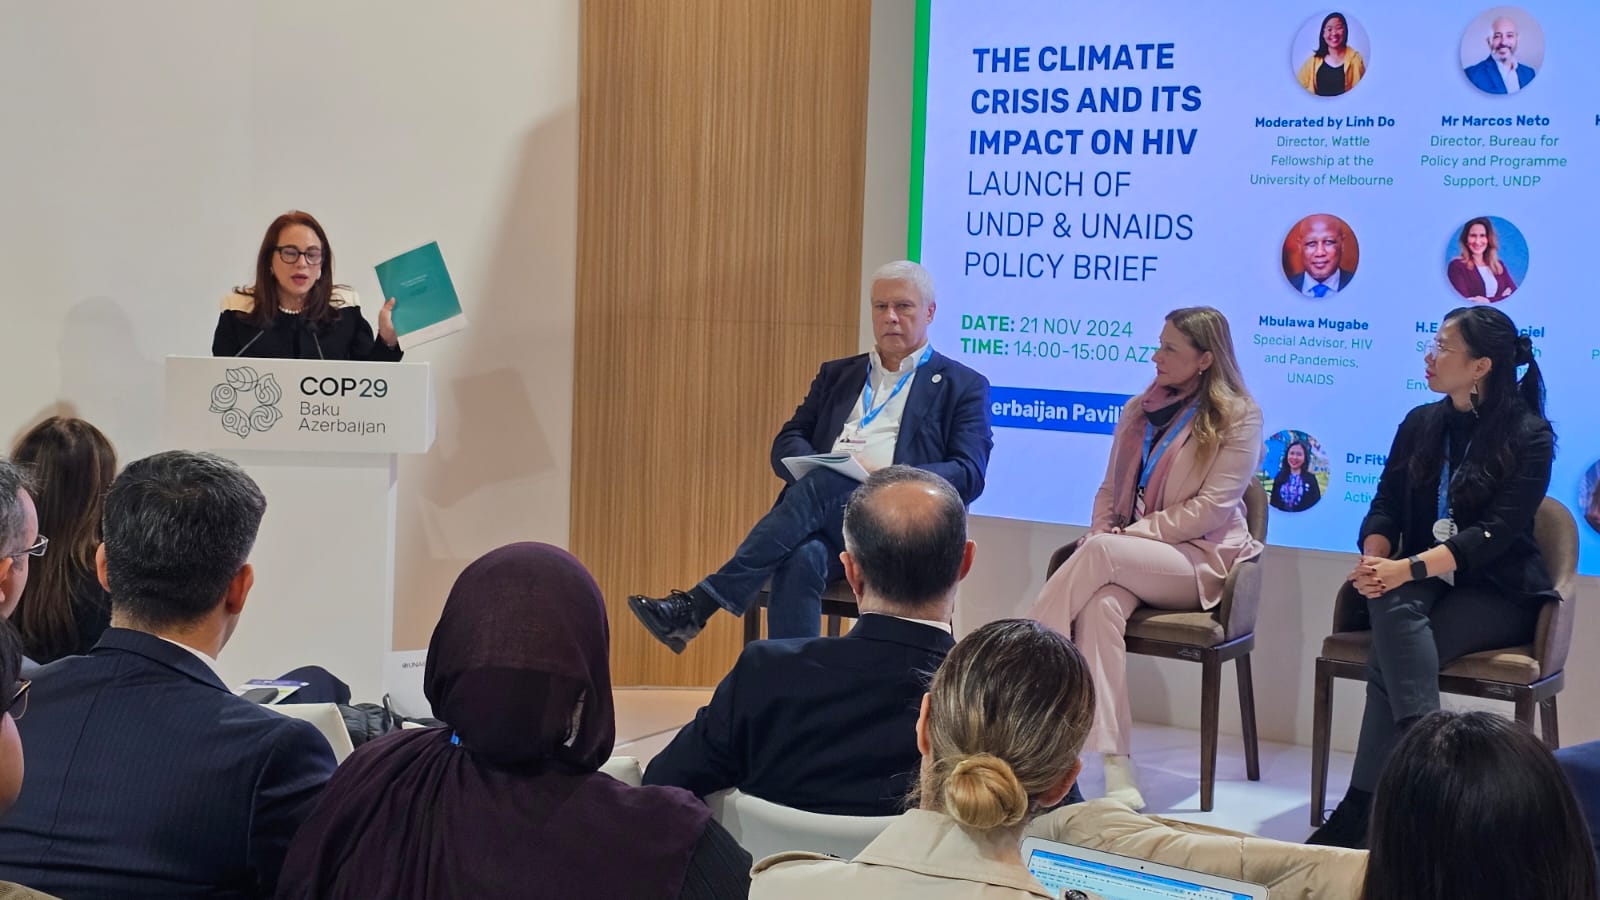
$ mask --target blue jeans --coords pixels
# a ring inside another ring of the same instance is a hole
[[[768,637],[773,638],[814,637],[820,634],[820,597],[827,585],[844,573],[837,556],[843,549],[842,526],[844,508],[858,482],[828,470],[816,469],[791,485],[767,514],[755,525],[727,563],[697,586],[730,613],[741,616],[749,609],[761,588],[770,580],[768,608]]]

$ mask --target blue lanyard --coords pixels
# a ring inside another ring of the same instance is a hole
[[[1449,487],[1452,480],[1450,457],[1450,438],[1446,433],[1444,443],[1444,450],[1438,492],[1437,518],[1442,519],[1449,518],[1453,516],[1448,499]],[[1471,443],[1470,438],[1463,453],[1463,464],[1467,456],[1470,451]]]
[[[901,376],[891,391],[881,404],[875,408],[871,405],[873,396],[871,362],[869,357],[867,378],[863,391],[862,401],[863,415],[858,427],[864,428],[870,424],[904,388],[914,375],[917,369],[928,362],[933,352],[930,344],[920,356],[912,370]]]
[[[1143,461],[1138,486],[1143,490],[1148,484],[1150,478],[1157,464],[1176,437],[1195,414],[1197,406],[1191,403],[1184,411],[1170,426],[1161,442],[1152,450],[1152,442],[1154,441],[1155,427],[1152,423],[1146,422],[1145,435],[1143,445]]]

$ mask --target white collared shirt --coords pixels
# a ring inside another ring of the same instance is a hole
[[[833,448],[834,453],[852,452],[852,447],[845,443],[845,438],[858,434],[865,439],[865,449],[856,451],[867,467],[873,469],[891,465],[903,413],[915,379],[914,374],[899,393],[889,397],[899,379],[917,368],[919,359],[929,346],[926,342],[910,352],[895,370],[886,370],[876,346],[870,353],[871,364],[868,377],[871,381],[874,405],[884,406],[864,430],[859,427],[865,412],[863,406],[865,391],[859,396]]]
[[[1498,299],[1496,294],[1498,285],[1498,281],[1492,269],[1486,265],[1476,267],[1484,286],[1484,292],[1482,296],[1491,299]]]
[[[1303,284],[1302,295],[1309,297],[1316,298],[1315,287],[1320,284],[1327,286],[1329,294],[1336,293],[1341,289],[1342,273],[1336,269],[1326,281],[1318,281],[1307,272],[1303,275]]]
[[[948,622],[907,617],[880,612],[863,610],[860,614],[864,617],[870,615],[880,615],[895,618],[914,623],[927,626],[941,630],[953,636],[953,626]]]
[[[1496,60],[1507,95],[1519,92],[1521,88],[1516,61],[1512,59],[1509,65],[1503,64]]]
[[[221,675],[217,668],[217,660],[193,647],[170,639],[160,635],[153,635],[164,641],[175,646],[180,647],[192,654],[200,660],[221,680]]]

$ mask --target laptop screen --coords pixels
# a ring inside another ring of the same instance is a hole
[[[1044,887],[1057,894],[1069,888],[1090,892],[1108,900],[1251,900],[1253,894],[1200,884],[1177,876],[1157,874],[1071,856],[1042,848],[1035,848],[1029,856],[1027,865],[1030,872]]]

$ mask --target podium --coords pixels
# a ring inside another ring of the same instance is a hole
[[[349,684],[356,700],[376,701],[386,690],[386,662],[392,652],[397,454],[428,452],[435,436],[435,398],[428,364],[168,356],[165,373],[165,432],[167,447],[211,451],[235,461],[256,480],[267,500],[266,511],[251,556],[256,578],[237,629],[220,656],[219,669],[230,687],[252,678],[273,678],[301,665],[320,664]]]

